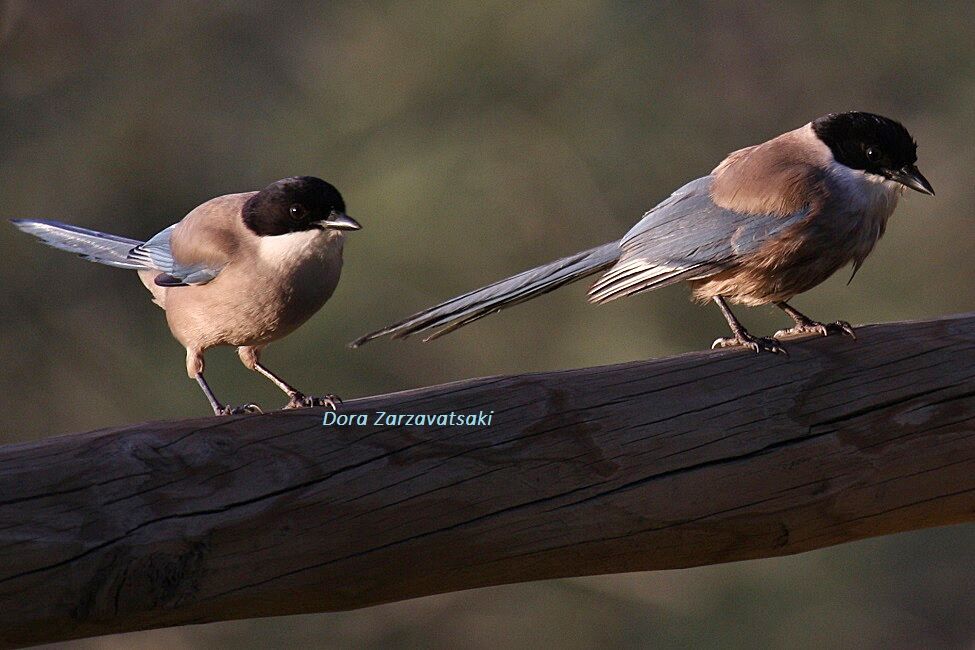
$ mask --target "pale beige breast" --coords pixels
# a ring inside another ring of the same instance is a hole
[[[341,273],[343,236],[336,231],[312,231],[305,233],[259,238],[255,236],[238,243],[242,248],[214,280],[204,285],[169,289],[166,298],[167,319],[175,337],[189,348],[202,349],[218,345],[262,345],[287,335],[317,312],[334,291]]]

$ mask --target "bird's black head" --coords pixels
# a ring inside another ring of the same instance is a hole
[[[879,115],[862,112],[830,113],[813,121],[812,127],[818,138],[830,148],[836,161],[848,167],[884,177],[926,194],[934,194],[932,187],[915,165],[917,158],[917,145],[905,127],[898,122]]]
[[[259,191],[244,204],[242,211],[243,221],[251,231],[261,236],[274,236],[303,231],[332,229],[339,230],[358,230],[361,226],[345,213],[345,204],[338,190],[327,182],[315,177],[303,176],[282,179]]]

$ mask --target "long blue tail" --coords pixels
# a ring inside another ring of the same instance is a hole
[[[351,343],[350,347],[357,347],[377,338],[388,335],[393,338],[403,338],[415,333],[433,330],[439,330],[423,339],[429,341],[506,307],[525,301],[602,270],[616,262],[620,256],[619,242],[611,242],[526,271],[457,297],[408,317],[403,320],[361,337]]]
[[[38,238],[44,243],[55,248],[78,255],[87,260],[106,265],[128,269],[144,269],[148,267],[128,257],[129,252],[143,242],[55,221],[46,220],[16,219],[10,221],[19,229]]]

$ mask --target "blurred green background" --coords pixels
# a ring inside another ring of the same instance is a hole
[[[975,184],[975,3],[785,3],[461,2],[0,2],[0,215],[57,219],[144,239],[214,195],[257,189],[285,175],[315,174],[337,184],[364,230],[349,237],[343,281],[323,312],[264,356],[268,365],[308,392],[334,391],[348,398],[470,377],[604,364],[704,348],[727,329],[716,309],[693,306],[682,286],[597,308],[584,302],[585,282],[490,318],[432,344],[380,342],[352,352],[344,344],[369,329],[505,275],[619,237],[649,208],[685,181],[708,172],[728,151],[764,140],[829,111],[865,109],[903,120],[919,143],[919,165],[938,191],[935,198],[906,194],[878,248],[849,288],[844,273],[794,302],[814,316],[857,323],[930,317],[975,309]],[[887,537],[794,557],[688,570],[537,583],[453,594],[352,612],[188,627],[78,642],[75,648],[328,647],[885,647],[972,647],[975,642],[975,526]],[[209,406],[184,371],[183,352],[134,274],[82,262],[0,224],[0,397],[5,443],[138,421],[206,415]],[[280,393],[224,349],[208,354],[208,378],[224,401],[283,405]],[[772,331],[787,323],[774,307],[740,311],[755,331]]]

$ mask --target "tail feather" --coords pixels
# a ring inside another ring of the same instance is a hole
[[[148,266],[128,258],[129,251],[143,242],[55,221],[24,219],[10,220],[17,228],[40,239],[43,243],[58,249],[79,255],[83,258],[93,262],[126,269],[144,269]]]
[[[439,337],[506,307],[520,303],[602,270],[616,262],[620,255],[619,242],[611,242],[518,274],[457,297],[413,315],[403,320],[361,337],[351,343],[350,347],[357,347],[374,339],[387,335],[393,338],[403,338],[418,332],[441,328],[423,340],[428,341]]]
[[[699,275],[706,265],[699,264],[673,267],[661,264],[655,264],[642,259],[635,259],[616,266],[599,279],[590,289],[588,298],[591,303],[600,304],[636,293],[666,286]]]

